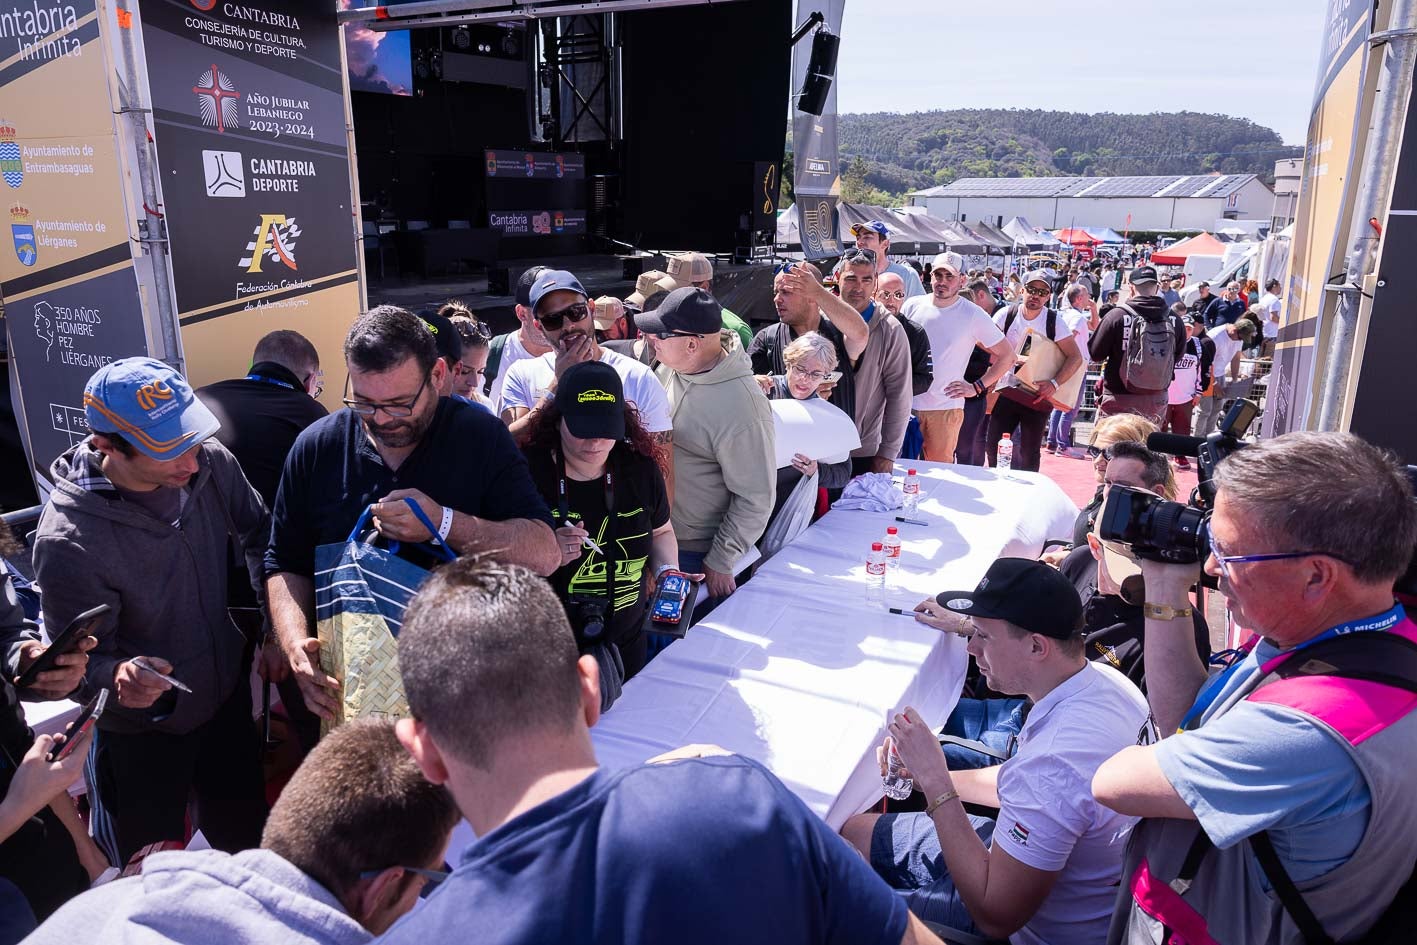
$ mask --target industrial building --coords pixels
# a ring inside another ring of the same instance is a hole
[[[930,215],[944,220],[981,221],[998,225],[1018,215],[1049,230],[1072,226],[1110,227],[1122,233],[1131,230],[1216,230],[1222,220],[1270,219],[1274,206],[1274,192],[1254,174],[1233,175],[1098,177],[967,178],[908,194],[911,206],[922,206]]]

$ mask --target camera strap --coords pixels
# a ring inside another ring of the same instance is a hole
[[[604,553],[607,617],[615,611],[614,578],[615,523],[617,518],[614,493],[614,474],[608,457],[604,479],[604,497],[606,512],[606,520],[602,539],[598,542]],[[558,516],[562,527],[570,524],[564,456],[561,450],[556,450],[559,473],[558,498]]]

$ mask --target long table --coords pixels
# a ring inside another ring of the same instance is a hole
[[[929,523],[923,526],[895,522],[903,512],[831,511],[765,564],[736,592],[626,684],[623,694],[592,731],[598,760],[610,770],[636,765],[658,754],[691,743],[712,743],[762,762],[835,829],[881,795],[874,750],[884,736],[887,714],[911,704],[933,725],[942,724],[958,700],[967,661],[964,640],[888,612],[889,605],[908,609],[943,590],[973,588],[997,556],[1035,557],[1046,539],[1070,536],[1077,508],[1054,483],[1041,475],[915,461],[923,497],[912,517]],[[871,542],[882,538],[888,525],[898,525],[902,542],[901,566],[887,589],[885,605],[867,603],[864,564]]]

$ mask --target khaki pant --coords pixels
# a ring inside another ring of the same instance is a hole
[[[956,448],[964,414],[963,408],[916,411],[923,439],[922,458],[927,461],[954,463]]]

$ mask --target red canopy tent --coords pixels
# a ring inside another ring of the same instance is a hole
[[[1177,243],[1164,250],[1154,252],[1151,258],[1152,264],[1167,265],[1184,265],[1189,255],[1205,255],[1224,256],[1226,249],[1225,244],[1207,232],[1203,232],[1195,236]]]
[[[1091,246],[1101,243],[1100,239],[1094,237],[1081,228],[1070,227],[1056,231],[1054,235],[1063,243],[1073,246]]]

